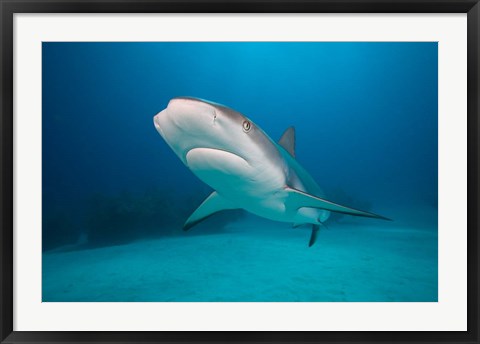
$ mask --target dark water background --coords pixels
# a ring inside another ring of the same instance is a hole
[[[175,96],[194,96],[224,104],[246,114],[275,141],[289,125],[295,125],[297,137],[297,158],[326,192],[329,199],[393,218],[393,223],[380,223],[374,220],[333,217],[329,224],[331,238],[342,238],[342,231],[335,232],[336,226],[371,226],[382,230],[382,239],[375,237],[380,246],[399,245],[398,264],[419,250],[429,273],[421,272],[421,277],[428,281],[428,287],[414,289],[405,300],[436,300],[437,296],[437,96],[437,43],[42,43],[43,119],[43,251],[44,301],[54,300],[69,301],[69,297],[59,298],[54,286],[64,284],[68,278],[58,271],[60,262],[80,261],[83,253],[147,240],[154,242],[187,235],[180,230],[183,222],[211,191],[182,164],[155,130],[152,119]],[[203,236],[226,232],[229,225],[257,219],[237,211],[218,215],[188,234],[188,238],[198,237],[200,250]],[[409,247],[404,240],[390,242],[389,232],[401,238],[410,231],[428,233],[415,247]],[[258,229],[248,229],[250,236],[264,228],[286,225],[258,219]],[[85,287],[70,300],[89,300],[89,288]],[[117,294],[114,300],[130,300],[128,291]],[[355,300],[383,300],[364,293]],[[171,294],[159,294],[150,301],[168,300]],[[276,237],[274,232],[266,235],[264,248],[269,246],[268,236]],[[113,299],[110,294],[95,300],[106,301]],[[70,256],[57,259],[51,258],[64,252]],[[171,300],[197,300],[184,296]],[[407,260],[413,269],[419,261]],[[283,295],[273,301],[291,300]],[[142,266],[133,265],[132,269],[142,270]],[[117,255],[128,255],[128,249]],[[319,296],[317,301],[330,301]],[[235,242],[235,232],[230,239]]]

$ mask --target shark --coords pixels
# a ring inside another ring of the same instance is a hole
[[[295,227],[311,224],[310,247],[315,243],[320,228],[329,219],[331,212],[336,212],[356,216],[388,220],[388,218],[369,212],[356,209],[327,200],[325,194],[314,179],[297,160],[295,155],[295,130],[293,126],[288,128],[277,143],[273,140],[258,126],[251,120],[239,112],[221,104],[193,97],[177,97],[170,100],[166,108],[154,116],[153,120],[155,128],[168,145],[183,163],[188,168],[201,180],[214,190],[187,219],[183,228],[187,230],[220,211],[235,209],[243,209],[251,213],[271,220],[290,223]]]

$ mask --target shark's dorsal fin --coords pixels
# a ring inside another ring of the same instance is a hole
[[[329,201],[293,188],[285,187],[288,194],[286,201],[286,206],[294,210],[298,209],[302,207],[308,207],[315,208],[357,216],[376,218],[380,219],[391,220],[382,216],[367,212],[351,208],[338,204]]]
[[[295,157],[295,129],[292,125],[291,127],[287,128],[281,137],[278,143],[281,146],[292,156]]]
[[[233,209],[237,208],[215,191],[207,197],[200,205],[190,216],[185,223],[183,227],[185,231],[189,229],[212,215],[218,212],[224,210]]]

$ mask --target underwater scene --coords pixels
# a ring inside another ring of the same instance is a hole
[[[46,42],[42,43],[42,302],[438,302],[438,48],[436,42]]]

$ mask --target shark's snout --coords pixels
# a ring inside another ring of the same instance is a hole
[[[196,99],[186,98],[173,98],[168,104],[166,108],[153,117],[153,122],[157,131],[182,161],[186,162],[185,155],[190,149],[198,147],[207,147],[211,146],[211,142],[216,140],[219,133],[219,127],[215,123],[216,116],[215,109],[211,104]]]
[[[194,121],[210,121],[214,119],[215,115],[215,110],[213,106],[209,103],[199,99],[194,98],[182,97],[174,98],[169,102],[167,107],[168,113],[177,120],[181,120],[184,119],[191,122]]]
[[[160,126],[158,122],[158,114],[153,117],[154,125],[157,130],[161,127]]]
[[[162,130],[160,119],[161,116],[165,114],[162,113],[166,110],[164,110],[162,111],[153,117],[153,119],[154,125],[156,129],[163,138],[164,136],[164,134]]]

